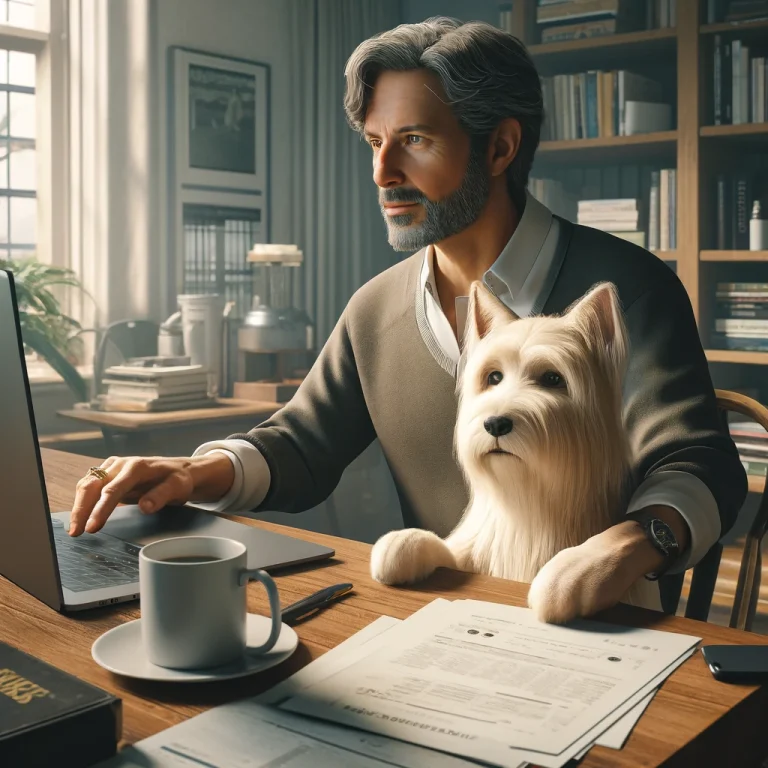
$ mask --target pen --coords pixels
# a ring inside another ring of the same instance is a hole
[[[303,618],[319,610],[350,591],[353,586],[351,583],[341,583],[323,589],[286,607],[282,612],[281,616],[283,621],[287,623],[293,621]]]

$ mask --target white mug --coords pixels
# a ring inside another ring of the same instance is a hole
[[[249,655],[266,653],[275,645],[281,630],[281,612],[277,587],[271,577],[264,571],[247,569],[247,551],[244,544],[232,539],[208,536],[189,536],[160,540],[144,546],[139,553],[140,600],[142,638],[148,660],[155,665],[175,669],[198,669],[221,666],[242,657],[246,650],[246,586],[251,577],[264,584],[268,596],[272,623],[270,635],[264,644],[247,650]]]

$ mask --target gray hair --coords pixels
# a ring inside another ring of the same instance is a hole
[[[511,34],[484,22],[463,22],[449,17],[432,17],[421,23],[401,25],[372,37],[359,44],[348,60],[345,68],[346,88],[344,107],[349,125],[361,134],[376,78],[383,71],[429,70],[439,78],[448,103],[474,145],[485,142],[502,119],[511,118],[518,120],[521,128],[521,144],[507,171],[508,188],[513,201],[524,207],[525,190],[539,139],[543,117],[543,103],[540,79],[532,61],[522,43]]]

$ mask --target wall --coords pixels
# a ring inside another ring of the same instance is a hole
[[[497,0],[401,0],[403,23],[416,23],[432,16],[443,15],[457,18],[464,21],[484,21],[498,26],[499,13]]]

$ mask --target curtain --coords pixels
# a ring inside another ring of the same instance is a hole
[[[347,124],[343,108],[345,62],[356,46],[371,35],[396,26],[401,20],[400,3],[394,0],[292,0],[293,71],[292,186],[293,192],[292,229],[295,241],[304,251],[305,258],[302,294],[297,299],[307,311],[315,326],[316,348],[323,345],[353,292],[371,278],[396,262],[401,256],[388,245],[385,225],[377,201],[377,191],[372,178],[372,159],[370,147]]]
[[[127,318],[160,317],[164,293],[164,276],[157,245],[157,191],[152,171],[158,164],[153,152],[152,133],[154,128],[150,97],[150,76],[154,61],[151,32],[151,0],[69,0],[68,88],[69,116],[69,265],[76,271],[92,298],[79,297],[80,305],[72,308],[88,328]]]

